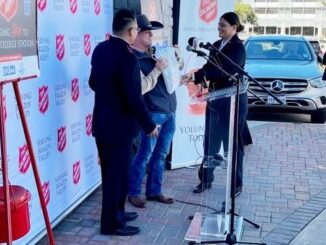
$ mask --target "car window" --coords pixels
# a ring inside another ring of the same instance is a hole
[[[250,40],[246,43],[247,59],[260,59],[283,60],[295,60],[312,61],[312,55],[307,45],[310,45],[303,41],[276,40]]]

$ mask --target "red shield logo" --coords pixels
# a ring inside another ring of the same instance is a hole
[[[49,181],[47,182],[45,182],[42,186],[43,196],[46,204],[47,206],[50,200],[50,188]]]
[[[92,132],[92,114],[88,114],[86,117],[86,135],[90,136]]]
[[[62,127],[57,130],[57,148],[59,152],[63,152],[64,148],[65,150],[66,142],[66,127]]]
[[[100,4],[101,6],[100,0],[94,0],[94,6],[95,14],[98,15],[99,15],[101,8]]]
[[[16,15],[18,7],[18,1],[16,0],[1,0],[0,3],[0,15],[8,22]]]
[[[106,33],[105,35],[105,39],[108,40],[109,40],[111,35],[109,34],[111,33]]]
[[[45,113],[47,110],[49,106],[49,99],[48,90],[48,86],[43,86],[38,89],[39,94],[38,101],[39,112],[40,111],[41,113]]]
[[[38,8],[41,12],[42,11],[46,8],[47,4],[47,0],[38,0],[37,3]]]
[[[27,145],[26,144],[21,147],[19,147],[19,171],[23,174],[25,174],[28,170],[30,166],[31,162],[31,161]]]
[[[209,23],[213,21],[217,16],[217,10],[218,12],[217,5],[217,0],[202,0],[200,1],[199,12],[199,16],[201,20],[207,23]]]
[[[3,115],[5,121],[7,118],[6,102],[6,97],[4,96],[3,95],[3,100],[2,107],[3,105],[2,111],[3,109]]]
[[[84,37],[84,51],[86,56],[89,56],[91,49],[90,34],[85,34]]]
[[[65,52],[64,39],[64,35],[56,35],[56,54],[57,58],[61,61],[63,59]]]
[[[77,162],[73,164],[73,182],[74,184],[78,184],[78,183],[80,179],[81,174],[80,169],[80,161],[77,161]]]
[[[79,79],[78,78],[74,78],[71,82],[71,96],[73,101],[76,102],[78,100],[79,96],[79,81],[78,83]]]
[[[76,13],[77,9],[77,0],[70,0],[70,10],[74,15]]]

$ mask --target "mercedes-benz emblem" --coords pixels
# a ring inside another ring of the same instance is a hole
[[[278,93],[279,92],[283,91],[284,87],[284,85],[283,81],[279,80],[274,80],[273,82],[272,80],[271,86],[271,90]]]

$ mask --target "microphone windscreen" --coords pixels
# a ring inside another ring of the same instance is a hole
[[[188,44],[191,46],[193,46],[194,42],[196,42],[195,39],[197,38],[193,37],[190,37],[188,40]]]

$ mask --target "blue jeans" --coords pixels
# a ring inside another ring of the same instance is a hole
[[[141,142],[137,153],[132,163],[131,167],[129,187],[129,196],[134,197],[141,195],[141,186],[146,170],[147,164],[148,162],[148,174],[146,184],[146,196],[155,196],[161,194],[161,189],[163,177],[163,173],[165,168],[165,158],[169,152],[176,126],[175,125],[175,113],[168,113],[152,112],[151,117],[157,125],[161,125],[158,137],[152,137],[145,135],[143,131],[141,131]]]

